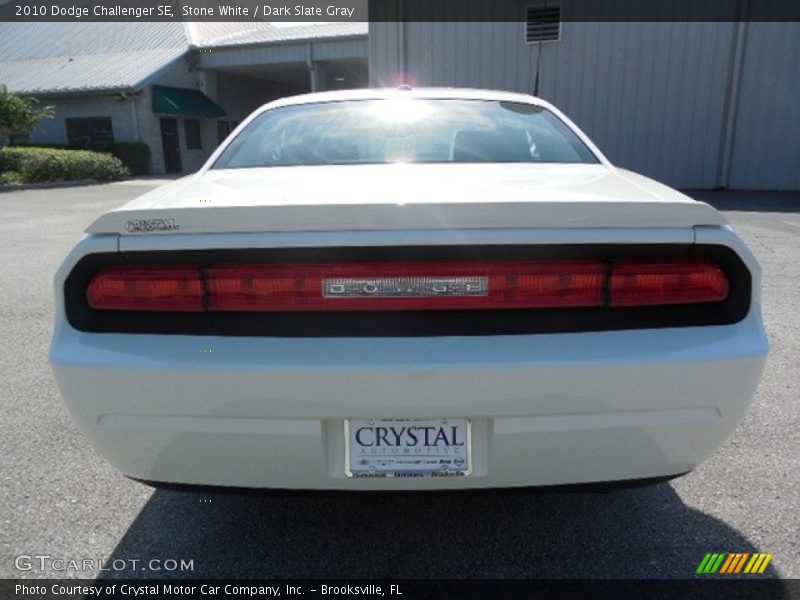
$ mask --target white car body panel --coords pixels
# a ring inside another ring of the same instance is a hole
[[[510,228],[521,222],[541,227],[648,227],[657,222],[661,227],[684,227],[725,224],[724,219],[713,208],[658,185],[613,172],[603,165],[528,165],[524,164],[476,165],[423,164],[419,165],[364,165],[305,167],[281,167],[211,171],[171,183],[100,217],[86,230],[90,233],[127,233],[126,222],[155,217],[174,219],[180,234],[281,231],[302,231]]]
[[[753,256],[714,209],[640,176],[611,166],[598,150],[599,165],[469,165],[403,165],[253,169],[243,173],[206,171],[155,191],[97,220],[56,274],[56,327],[50,354],[58,385],[79,428],[110,463],[131,477],[158,482],[273,488],[364,490],[454,489],[585,483],[675,475],[691,470],[713,453],[733,431],[751,401],[763,369],[768,348],[760,313],[760,270]],[[92,333],[76,330],[66,318],[63,287],[68,274],[81,258],[90,253],[205,249],[477,244],[655,244],[717,244],[734,249],[751,272],[753,293],[747,317],[731,325],[545,334],[412,337],[271,337]],[[472,421],[472,476],[440,478],[346,478],[343,420],[353,418],[433,418],[466,417]],[[128,235],[128,219],[175,218],[179,231]],[[524,96],[491,92],[438,90],[417,92],[426,97],[486,97],[547,104]],[[386,96],[396,92],[356,92],[316,95],[323,100]],[[265,109],[316,98],[303,98],[280,101]]]

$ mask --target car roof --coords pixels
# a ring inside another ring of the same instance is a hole
[[[548,106],[546,102],[534,96],[518,93],[494,90],[461,88],[413,88],[406,86],[395,88],[369,88],[322,92],[312,93],[282,98],[267,104],[264,108],[275,108],[283,106],[356,100],[387,99],[401,97],[432,99],[455,99],[500,101],[533,104]]]

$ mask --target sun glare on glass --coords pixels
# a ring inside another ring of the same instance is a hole
[[[376,118],[384,122],[407,123],[415,122],[423,119],[429,115],[433,110],[429,103],[405,97],[376,101],[369,109],[370,113]]]

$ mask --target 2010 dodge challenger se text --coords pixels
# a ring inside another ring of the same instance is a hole
[[[760,313],[760,270],[753,256],[714,209],[646,178],[613,166],[581,131],[553,106],[530,96],[489,91],[400,89],[322,93],[283,99],[259,109],[226,140],[198,173],[165,186],[99,218],[65,260],[56,277],[57,316],[51,356],[59,386],[75,421],[97,450],[126,475],[150,482],[248,487],[366,490],[455,489],[652,480],[687,473],[714,452],[732,432],[754,395],[768,350]]]

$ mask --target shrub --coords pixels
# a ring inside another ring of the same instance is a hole
[[[64,149],[89,150],[95,152],[109,153],[121,160],[131,173],[135,175],[144,175],[149,173],[150,149],[147,144],[139,142],[90,142],[86,144],[50,144],[26,142],[14,144],[14,147],[34,147]]]
[[[32,147],[39,148],[62,149],[68,148],[65,144],[45,143],[25,141],[23,142],[15,142],[10,144],[9,147],[22,147],[27,148]]]
[[[94,179],[100,181],[109,181],[119,179],[128,174],[128,170],[119,159],[109,154],[80,150],[67,150],[33,147],[0,148],[0,173],[13,172],[22,182],[35,182],[64,181],[80,179]]]
[[[87,149],[96,152],[102,152],[109,153],[118,158],[128,169],[133,175],[142,175],[147,174],[149,170],[150,154],[150,149],[148,145],[143,143],[127,142],[94,142],[89,144]]]
[[[22,179],[18,172],[12,171],[7,171],[3,172],[0,172],[0,184],[4,184],[21,183]]]

